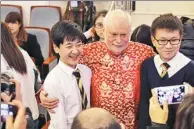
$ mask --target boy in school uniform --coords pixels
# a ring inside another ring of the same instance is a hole
[[[164,14],[155,19],[152,24],[151,29],[151,35],[153,45],[155,46],[159,54],[144,61],[142,65],[141,72],[141,89],[140,98],[139,117],[139,121],[140,129],[146,129],[147,126],[151,126],[153,124],[157,126],[157,124],[164,124],[162,123],[154,123],[150,120],[149,111],[149,100],[152,96],[152,89],[157,87],[166,86],[179,85],[185,82],[194,87],[194,62],[179,52],[180,47],[182,38],[183,30],[183,26],[181,22],[177,17],[170,14]],[[174,104],[172,105],[168,105],[169,112],[168,115],[167,125],[169,129],[173,129],[174,124],[176,116],[176,112],[178,104]]]
[[[79,59],[82,53],[82,43],[85,37],[82,32],[80,27],[75,23],[68,21],[60,21],[53,26],[51,31],[51,35],[54,45],[54,49],[56,53],[60,55],[59,61],[56,67],[49,73],[44,82],[44,88],[48,93],[49,97],[55,97],[59,99],[58,107],[54,108],[55,113],[50,113],[51,120],[50,122],[49,129],[70,129],[74,118],[79,112],[89,107],[90,107],[90,93],[91,75],[91,71],[88,67],[84,65],[78,64]]]

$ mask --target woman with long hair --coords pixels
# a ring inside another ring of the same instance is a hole
[[[1,48],[2,46],[1,53],[1,73],[9,73],[14,79],[19,81],[21,84],[20,92],[21,92],[22,99],[23,104],[31,110],[33,119],[36,127],[37,125],[38,120],[37,120],[39,116],[39,112],[37,102],[35,96],[35,88],[34,90],[35,82],[35,76],[34,69],[36,69],[36,67],[32,60],[28,54],[27,52],[20,48],[18,44],[15,43],[11,32],[6,24],[1,22]]]
[[[40,45],[38,44],[36,36],[28,33],[25,30],[22,18],[20,14],[16,12],[11,12],[6,16],[5,21],[9,27],[14,38],[14,41],[17,42],[18,45],[26,51],[27,51],[30,56],[35,63],[38,68],[40,69],[42,64],[44,60],[40,49]]]

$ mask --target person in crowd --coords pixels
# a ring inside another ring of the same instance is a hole
[[[89,42],[102,41],[104,40],[104,29],[103,22],[104,18],[108,12],[107,10],[103,10],[101,11],[100,11],[95,15],[92,28],[91,27],[88,31],[87,30],[84,34],[87,40],[88,38]],[[91,41],[90,39],[91,37]]]
[[[181,103],[178,108],[176,114],[176,120],[175,124],[174,129],[193,129],[194,125],[194,93],[189,93],[191,94],[186,95]],[[149,112],[152,123],[156,123],[151,126],[147,126],[149,127],[146,129],[169,129],[167,125],[166,125],[168,117],[168,107],[167,103],[164,103],[163,108],[163,110],[160,106],[157,99],[157,96],[153,95],[154,96],[150,98],[150,101]]]
[[[124,125],[118,122],[118,120],[110,113],[104,109],[100,108],[89,108],[79,113],[74,119],[71,129],[125,129]]]
[[[142,43],[143,43],[150,46],[154,49],[155,53],[157,53],[156,49],[153,45],[151,39],[151,30],[150,32],[151,27],[145,24],[141,24],[143,25],[138,26],[133,32],[131,36],[131,41]]]
[[[10,12],[6,17],[5,19],[5,23],[7,23],[9,27],[14,38],[14,41],[18,43],[17,44],[27,52],[35,63],[35,64],[40,71],[41,69],[42,64],[44,60],[44,59],[41,52],[40,46],[37,40],[36,36],[26,32],[24,27],[23,20],[21,16],[18,12]]]
[[[15,88],[15,93],[16,91],[15,96],[12,94],[8,95],[7,93],[1,91],[1,98],[3,102],[9,102],[14,99],[16,100],[20,100],[21,102],[22,98],[21,93],[20,94],[21,88],[21,83],[20,82],[16,80],[11,78],[9,81],[14,84]],[[3,74],[4,74],[6,73],[1,73],[1,78]],[[1,79],[1,85],[2,87],[2,83],[3,83]]]
[[[163,87],[177,85],[182,85],[183,83],[187,83],[192,86],[194,86],[194,71],[190,69],[194,69],[194,62],[179,52],[180,47],[182,38],[183,30],[183,26],[180,20],[175,16],[171,14],[165,14],[156,18],[151,25],[151,29],[152,41],[157,50],[159,54],[156,55],[144,61],[142,65],[141,72],[141,93],[140,98],[139,117],[139,121],[140,129],[146,129],[146,125],[147,126],[151,125],[151,121],[149,115],[149,100],[151,97],[151,90],[158,87]],[[177,109],[178,104],[169,105],[169,111],[167,124],[169,127],[171,129],[173,128],[176,116],[175,114]]]
[[[35,65],[31,58],[30,57],[27,52],[22,49],[15,43],[10,30],[9,31],[9,27],[6,24],[1,22],[1,69],[1,73],[9,73],[14,79],[19,81],[21,84],[20,93],[21,91],[22,100],[23,104],[31,110],[33,119],[34,121],[35,128],[33,129],[37,129],[38,123],[39,112],[37,102],[35,96],[35,87],[34,89],[35,83],[35,77],[34,70],[37,70]]]
[[[70,129],[74,118],[80,111],[84,110],[90,106],[90,97],[91,75],[91,70],[87,66],[79,64],[78,63],[79,60],[83,51],[82,45],[83,45],[84,36],[81,30],[81,27],[75,23],[68,21],[60,21],[53,26],[51,30],[51,37],[53,41],[54,45],[54,49],[57,54],[59,54],[59,62],[57,66],[48,74],[43,84],[44,88],[48,93],[48,97],[55,97],[59,99],[58,107],[54,109],[56,113],[50,113],[51,120],[49,127],[51,129]]]
[[[154,55],[154,52],[152,48],[146,45],[139,43],[134,42],[130,42],[131,18],[129,14],[119,9],[108,12],[108,13],[105,17],[103,25],[104,25],[105,32],[104,30],[105,38],[104,43],[102,41],[84,45],[83,53],[82,57],[79,62],[85,64],[91,68],[92,72],[91,98],[91,106],[94,107],[104,108],[112,114],[122,123],[129,129],[135,129],[137,124],[136,116],[139,103],[140,91],[140,67],[143,61],[148,58]],[[56,106],[58,102],[57,98],[50,98],[46,97],[47,93],[43,89],[40,93],[41,104],[49,109],[51,109]]]
[[[191,19],[187,17],[182,17],[180,18],[183,24],[183,40],[181,44],[180,51],[182,53],[186,56],[193,60],[194,60],[194,19]]]
[[[27,123],[25,115],[26,117],[26,109],[22,102],[17,100],[13,100],[10,104],[14,105],[18,107],[18,111],[15,119],[13,122],[13,117],[12,115],[14,114],[9,113],[9,116],[7,117],[6,124],[6,129],[26,129],[27,125],[26,127]]]

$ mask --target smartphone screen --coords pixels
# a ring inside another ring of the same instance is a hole
[[[188,91],[188,86],[184,85],[176,85],[172,86],[168,86],[155,88],[156,93],[157,93],[159,104],[162,105],[162,102],[165,101],[169,104],[176,104],[181,103],[184,96]]]
[[[70,1],[71,7],[78,7],[78,1]]]
[[[7,117],[9,114],[13,114],[13,117],[15,117],[17,113],[17,107],[16,106],[4,103],[1,103],[1,121],[4,122],[6,121]]]

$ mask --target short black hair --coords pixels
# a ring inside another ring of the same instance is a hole
[[[151,27],[147,25],[143,24],[139,26],[133,31],[133,32],[131,36],[131,40],[135,42],[145,43],[146,44],[150,46],[152,46],[151,36],[150,29]]]
[[[78,24],[77,24],[70,21],[63,20],[65,21],[60,21],[58,22],[52,27],[51,32],[51,37],[54,44],[58,47],[61,45],[59,44],[63,44],[64,40],[70,41],[81,40],[83,43],[85,39],[84,33],[83,35],[81,28]]]
[[[151,27],[145,24],[143,24],[141,25],[136,28],[135,29],[132,34],[131,37],[131,41],[142,43],[150,46],[153,48],[154,52],[158,53],[156,49],[152,43],[151,38]]]
[[[156,33],[157,28],[158,29],[166,29],[170,31],[180,30],[179,31],[180,35],[184,34],[183,33],[183,25],[180,19],[172,14],[170,13],[166,14],[161,15],[155,19],[152,23],[151,28],[151,33],[154,37]]]

